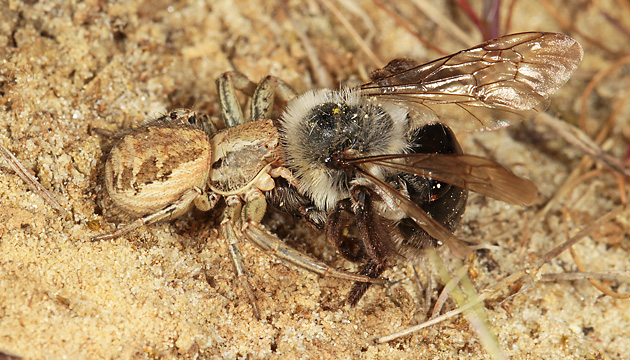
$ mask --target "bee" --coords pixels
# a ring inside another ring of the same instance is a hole
[[[542,109],[551,94],[567,82],[582,60],[583,50],[576,40],[559,33],[530,32],[507,35],[421,65],[407,59],[397,59],[372,74],[371,81],[356,88],[335,91],[326,89],[307,92],[291,101],[281,116],[280,127],[286,168],[298,179],[292,184],[280,179],[273,190],[266,193],[268,202],[284,211],[306,219],[316,227],[324,230],[328,241],[348,260],[365,263],[358,274],[377,279],[398,255],[415,260],[424,248],[445,244],[457,255],[462,256],[470,252],[466,242],[454,234],[464,212],[469,190],[513,204],[531,205],[537,198],[536,186],[492,160],[464,154],[453,131],[495,130],[508,125],[528,112]],[[366,282],[355,282],[345,302],[355,306],[371,284]]]

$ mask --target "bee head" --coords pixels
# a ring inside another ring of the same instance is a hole
[[[333,207],[339,199],[348,197],[351,184],[355,177],[353,167],[344,164],[344,160],[373,155],[394,154],[405,152],[408,146],[405,136],[407,128],[407,111],[390,103],[377,103],[373,100],[361,96],[358,90],[333,91],[323,90],[308,92],[289,103],[282,117],[283,147],[286,153],[287,165],[299,179],[301,191],[311,197],[318,207],[328,209]]]

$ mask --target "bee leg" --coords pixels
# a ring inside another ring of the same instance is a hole
[[[220,228],[223,239],[227,242],[229,252],[231,256],[237,281],[246,294],[251,304],[254,315],[259,321],[261,317],[257,304],[257,299],[254,291],[249,281],[249,275],[244,265],[243,258],[238,246],[238,238],[236,225],[240,222],[242,207],[240,199],[236,196],[231,196],[226,198],[226,202],[227,206],[224,212]]]
[[[371,283],[361,282],[355,282],[352,287],[345,302],[351,306],[355,306],[360,300],[371,285]],[[383,272],[387,267],[386,262],[382,262],[377,260],[369,260],[363,268],[359,273],[359,274],[367,276],[373,278],[378,278]]]
[[[369,260],[360,272],[361,275],[365,275],[374,278],[379,277],[387,267],[387,258],[394,253],[394,246],[383,221],[373,209],[370,190],[363,187],[356,187],[353,191],[353,199],[357,205],[356,216],[356,222],[358,230],[360,234],[364,249]],[[365,293],[371,284],[369,283],[356,282],[351,289],[346,302],[352,306],[356,305],[361,298]]]
[[[336,247],[339,253],[345,258],[350,261],[356,262],[364,260],[368,257],[361,240],[355,237],[348,236],[349,229],[351,224],[354,220],[351,210],[352,205],[350,199],[340,201],[336,206],[335,210],[328,215],[325,228],[327,241]]]
[[[92,241],[112,240],[145,225],[149,225],[164,220],[169,220],[175,218],[189,210],[193,204],[200,207],[201,210],[206,211],[213,207],[216,202],[212,196],[205,196],[204,191],[197,187],[194,187],[187,191],[176,201],[170,205],[154,213],[147,215],[136,220],[111,233],[97,236],[92,239]]]
[[[261,80],[252,95],[251,106],[251,110],[252,120],[257,120],[262,118],[267,119],[271,119],[275,97],[278,96],[282,101],[287,102],[291,100],[297,96],[296,92],[287,84],[279,78],[272,76],[268,76]]]
[[[266,201],[261,192],[260,195],[250,197],[243,209],[243,217],[244,225],[243,234],[253,243],[263,250],[280,259],[324,277],[330,277],[354,281],[358,281],[376,283],[385,283],[387,279],[374,278],[345,271],[332,268],[293,248],[284,243],[276,236],[266,231],[259,223],[266,208]]]

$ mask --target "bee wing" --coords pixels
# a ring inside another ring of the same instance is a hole
[[[472,155],[458,154],[400,154],[369,157],[351,161],[351,163],[367,163],[442,181],[466,189],[506,202],[514,204],[530,205],[536,201],[537,195],[537,188],[532,182],[516,175],[498,163],[488,159]]]
[[[566,83],[583,58],[583,49],[577,41],[563,34],[538,32],[507,35],[422,65],[401,67],[390,65],[379,72],[387,75],[361,86],[362,95],[383,98],[410,110],[411,114],[426,122],[440,121],[458,130],[490,130],[507,125],[530,110],[539,110],[547,101],[550,95]],[[471,116],[477,121],[469,121]]]
[[[468,247],[468,243],[454,234],[442,225],[436,221],[416,204],[385,182],[366,171],[362,167],[357,166],[358,171],[364,175],[368,179],[377,187],[377,190],[386,193],[405,214],[415,222],[432,237],[440,242],[447,245],[456,256],[461,257],[468,256],[472,250]]]

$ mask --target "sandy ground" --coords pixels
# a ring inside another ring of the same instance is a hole
[[[32,190],[5,164],[0,166],[0,351],[34,359],[129,358],[256,358],[417,359],[486,358],[489,352],[465,318],[458,317],[386,344],[375,345],[372,340],[428,318],[410,263],[402,261],[386,274],[397,283],[371,289],[356,308],[328,309],[345,296],[349,283],[322,278],[277,262],[247,243],[242,247],[263,315],[260,321],[253,319],[249,304],[235,283],[227,249],[215,231],[219,212],[193,213],[172,223],[155,225],[112,242],[90,243],[90,237],[114,229],[114,210],[102,205],[101,172],[108,142],[92,132],[91,128],[122,129],[181,106],[217,117],[215,78],[224,71],[235,68],[256,80],[273,73],[303,92],[325,82],[315,74],[326,73],[333,85],[361,83],[376,66],[322,1],[290,1],[286,8],[307,36],[320,64],[314,72],[305,46],[281,1],[132,1],[126,2],[0,1],[0,139],[45,186],[63,200],[71,216],[63,217]],[[543,125],[530,121],[497,132],[460,135],[467,152],[491,157],[538,183],[541,199],[532,207],[512,206],[473,194],[459,233],[482,243],[485,249],[466,261],[478,292],[539,259],[546,252],[622,202],[628,187],[618,176],[599,167],[537,222],[534,217],[579,164],[582,154]],[[542,282],[504,303],[499,303],[523,284],[516,284],[485,304],[489,327],[505,356],[517,359],[626,358],[630,352],[630,302],[606,296],[585,281]],[[542,2],[516,2],[509,31],[561,31],[576,37],[585,47],[585,60],[573,79],[553,98],[549,112],[574,123],[578,120],[582,93],[593,76],[630,51],[630,39],[599,10],[605,10],[619,20],[621,28],[630,29],[630,10],[619,2],[602,0],[566,7],[561,0],[550,3],[573,28],[562,27]],[[440,55],[424,46],[373,1],[337,1],[335,5],[381,61],[403,56],[429,61]],[[617,218],[574,247],[589,271],[627,270],[629,246],[627,219]],[[306,225],[272,213],[266,223],[293,246],[339,268],[357,269],[324,244],[323,236]],[[628,66],[605,77],[585,103],[587,129],[591,135],[611,116],[622,98],[628,98]],[[403,1],[396,9],[406,24],[448,53],[467,47],[418,11],[411,1]],[[628,104],[615,117],[605,147],[615,157],[623,158],[630,135]],[[438,4],[440,10],[477,43],[482,37],[459,8]],[[543,268],[543,273],[576,272],[575,261],[566,253]],[[435,289],[432,302],[443,285],[432,266],[418,267],[422,284],[431,276]],[[604,284],[622,293],[630,292],[627,280],[607,279]],[[439,251],[453,273],[458,267],[446,249]],[[450,299],[446,310],[457,307]]]

